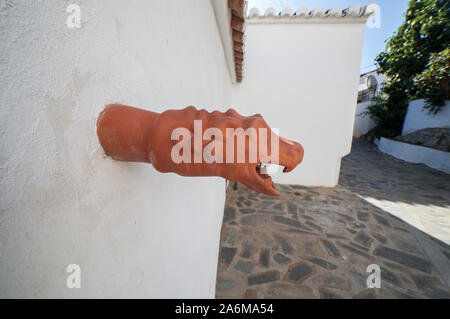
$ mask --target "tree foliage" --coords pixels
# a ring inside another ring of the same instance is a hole
[[[427,100],[426,108],[432,113],[436,114],[450,97],[450,93],[448,85],[450,74],[450,48],[447,48],[439,53],[432,53],[426,69],[420,74],[415,77],[415,84],[419,91],[419,95],[425,97]]]
[[[390,137],[400,134],[403,122],[407,109],[409,100],[421,97],[427,98],[430,110],[434,112],[439,111],[439,106],[443,105],[448,94],[445,90],[448,80],[448,49],[450,45],[450,5],[448,0],[411,0],[406,11],[405,20],[395,33],[387,42],[385,51],[379,54],[376,59],[379,66],[379,73],[385,74],[389,79],[382,91],[386,94],[377,98],[368,109],[369,114],[373,117],[377,125],[377,135],[382,135]]]

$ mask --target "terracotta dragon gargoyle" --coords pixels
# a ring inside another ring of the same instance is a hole
[[[97,133],[101,144],[106,154],[116,160],[151,163],[160,172],[172,172],[184,176],[219,176],[229,180],[239,182],[254,190],[271,195],[280,196],[279,192],[274,185],[270,176],[261,171],[261,163],[270,163],[284,166],[283,172],[290,172],[303,160],[303,148],[299,143],[280,137],[273,132],[259,114],[244,117],[231,108],[226,112],[199,110],[192,106],[179,110],[168,110],[161,113],[157,113],[133,107],[117,104],[110,104],[100,113],[97,123]],[[243,136],[243,140],[239,141],[238,132]]]

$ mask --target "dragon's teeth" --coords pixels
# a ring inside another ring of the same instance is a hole
[[[260,174],[267,175],[273,175],[277,173],[280,169],[281,171],[285,168],[284,167],[276,164],[262,163],[260,165]]]

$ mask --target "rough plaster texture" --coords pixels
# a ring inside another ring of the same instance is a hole
[[[0,2],[0,134],[1,138],[0,185],[0,297],[214,297],[219,237],[225,197],[225,182],[219,178],[188,178],[156,172],[151,165],[119,162],[104,157],[95,133],[96,118],[105,104],[116,102],[137,106],[158,112],[170,108],[182,108],[188,105],[221,110],[231,106],[244,115],[262,113],[271,127],[280,128],[280,134],[301,142],[305,149],[305,160],[293,173],[283,175],[278,181],[299,184],[333,186],[337,182],[341,157],[350,152],[364,23],[337,23],[249,25],[247,29],[246,62],[246,79],[241,85],[232,87],[223,47],[211,2],[206,0],[122,1],[91,0],[81,1],[33,0],[5,0]],[[66,28],[66,8],[71,2],[81,5],[81,29]],[[66,266],[73,263],[81,265],[81,289],[66,288]]]
[[[450,101],[446,101],[446,105],[436,114],[430,114],[427,110],[423,108],[425,104],[425,100],[419,99],[420,100],[411,101],[408,107],[408,110],[403,124],[402,135],[405,135],[415,131],[423,128],[446,127],[450,127]]]
[[[230,81],[211,3],[203,0],[181,1],[172,0],[158,1],[81,1],[81,29],[66,28],[66,6],[79,1],[20,1],[6,0],[0,2],[0,134],[1,138],[0,221],[0,297],[214,297],[219,237],[225,193],[225,181],[218,178],[188,178],[156,172],[151,165],[119,162],[104,157],[95,133],[96,118],[104,105],[113,102],[124,103],[158,111],[169,108],[181,108],[191,104],[200,107],[223,109],[229,105]],[[81,266],[81,289],[66,289],[66,266],[73,263]]]
[[[359,79],[359,71],[365,23],[365,19],[349,22],[343,19],[334,23],[263,23],[253,24],[249,22],[246,29],[246,43],[245,48],[246,60],[244,73],[245,80],[239,85],[233,87],[233,102],[240,105],[243,112],[263,114],[269,126],[280,129],[280,135],[297,141],[303,145],[305,151],[303,163],[290,174],[279,174],[274,177],[275,182],[320,186],[336,186],[338,179],[341,158],[350,152]]]

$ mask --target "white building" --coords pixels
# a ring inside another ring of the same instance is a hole
[[[96,118],[105,105],[114,102],[136,106],[159,112],[169,108],[183,108],[188,105],[223,110],[231,106],[244,114],[261,113],[272,127],[279,128],[281,135],[299,141],[305,148],[304,161],[294,172],[280,176],[278,182],[333,186],[337,183],[341,158],[350,152],[364,25],[371,8],[333,9],[329,11],[300,9],[294,15],[287,8],[280,13],[269,10],[263,17],[253,10],[247,24],[244,49],[235,43],[230,20],[238,24],[225,0],[198,0],[130,1],[92,0],[82,1],[80,7],[81,26],[76,26],[77,9],[67,8],[73,1],[0,1],[0,130],[1,134],[0,221],[0,297],[150,297],[214,297],[220,231],[225,197],[225,180],[218,178],[187,178],[171,174],[160,174],[150,165],[114,161],[104,156],[96,136]],[[81,288],[67,288],[67,267],[72,264],[79,265],[81,270]],[[232,7],[242,1],[229,1]]]
[[[387,81],[387,77],[383,74],[377,72],[377,70],[372,70],[374,71],[367,72],[360,75],[360,80],[358,90],[357,106],[356,109],[354,124],[353,136],[357,138],[364,135],[373,128],[375,127],[375,123],[373,119],[367,114],[367,108],[372,102],[371,100],[376,96],[380,95],[384,86]]]
[[[377,72],[377,70],[372,70],[374,71],[367,72],[360,75],[360,80],[358,90],[358,103],[366,102],[375,96],[381,94],[384,86],[387,81],[387,77],[383,74]]]

